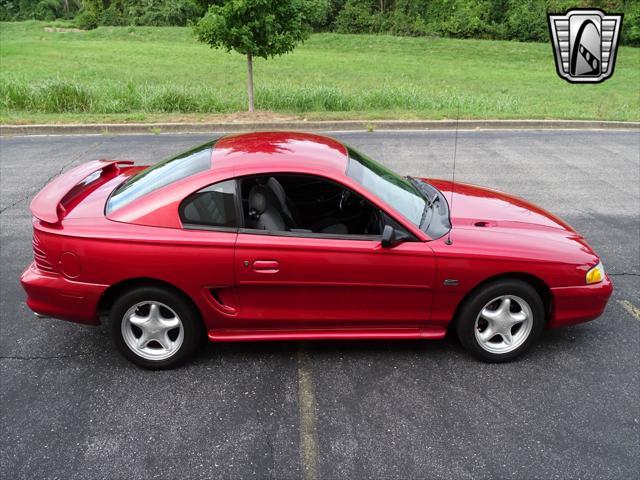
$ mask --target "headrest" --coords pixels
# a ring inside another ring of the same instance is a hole
[[[267,195],[266,188],[261,185],[255,185],[251,190],[249,194],[248,200],[249,208],[250,212],[255,215],[260,215],[266,210],[267,206]]]

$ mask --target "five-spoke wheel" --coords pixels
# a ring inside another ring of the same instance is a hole
[[[111,330],[115,342],[121,352],[129,359],[143,367],[157,369],[173,367],[185,361],[195,349],[202,335],[201,321],[194,306],[182,296],[168,289],[153,287],[143,287],[129,291],[117,299],[110,312]]]
[[[535,339],[540,333],[544,324],[544,308],[539,295],[533,287],[527,283],[515,279],[498,281],[485,286],[470,296],[462,306],[456,320],[457,332],[461,342],[471,353],[486,361],[505,361],[514,358],[523,352]]]
[[[151,301],[145,301],[133,305],[125,314],[121,326],[123,339],[128,347],[141,357],[152,360],[160,360],[168,358],[181,346],[184,339],[184,330],[179,316],[168,306],[159,302]]]

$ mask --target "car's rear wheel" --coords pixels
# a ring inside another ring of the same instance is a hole
[[[118,349],[126,358],[140,366],[151,369],[163,369],[175,367],[187,360],[197,347],[202,334],[200,318],[194,307],[182,297],[167,289],[155,287],[143,287],[126,292],[116,300],[110,311],[110,324],[112,337]]]
[[[456,325],[457,334],[464,347],[479,359],[489,362],[501,362],[510,360],[522,354],[539,336],[544,326],[544,307],[540,296],[532,286],[520,280],[501,280],[487,285],[479,290],[463,304],[459,312]]]

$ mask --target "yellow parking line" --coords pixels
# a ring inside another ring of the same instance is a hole
[[[318,477],[317,464],[317,435],[315,426],[316,406],[313,383],[309,358],[302,345],[298,353],[298,397],[300,432],[299,430],[301,463],[302,469],[302,476],[303,480],[316,480]]]
[[[630,301],[626,300],[618,300],[618,303],[628,312],[638,320],[640,320],[640,308],[631,303]]]

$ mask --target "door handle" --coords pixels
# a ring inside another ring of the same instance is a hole
[[[278,261],[272,260],[257,260],[253,262],[253,268],[255,271],[267,273],[276,273],[279,269],[279,265]]]

